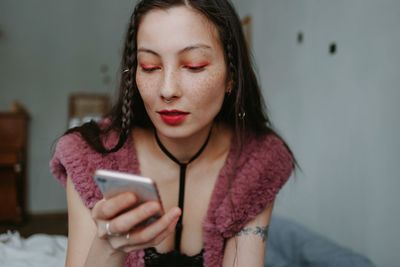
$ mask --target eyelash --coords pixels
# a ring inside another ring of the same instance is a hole
[[[193,72],[199,72],[203,70],[205,70],[203,69],[207,66],[205,65],[201,65],[203,66],[185,66],[185,68],[186,68]]]
[[[203,70],[207,66],[205,65],[201,66],[185,66],[183,67],[193,72],[199,72]],[[145,73],[150,73],[158,69],[159,69],[159,67],[145,68],[141,67],[142,71],[147,72]]]
[[[160,68],[156,67],[148,68],[142,68],[144,67],[140,68],[143,69],[141,70],[147,73],[150,73]]]

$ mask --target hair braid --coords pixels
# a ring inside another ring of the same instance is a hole
[[[122,105],[121,110],[120,133],[118,143],[111,149],[107,151],[114,152],[120,149],[123,145],[131,132],[134,113],[133,102],[133,98],[135,91],[137,91],[136,85],[134,81],[135,73],[135,67],[137,63],[136,54],[136,42],[135,38],[138,19],[137,19],[140,8],[143,4],[143,1],[141,1],[135,8],[131,18],[130,23],[127,34],[122,65],[121,89],[123,90]]]
[[[136,62],[136,46],[134,38],[134,31],[135,33],[134,25],[131,24],[128,31],[128,36],[126,41],[124,57],[124,69],[122,73],[122,77],[124,89],[124,93],[122,107],[121,130],[121,135],[124,137],[128,136],[129,132],[130,132],[133,114],[133,110],[132,101],[134,90],[136,89],[133,81],[134,73],[134,66]]]

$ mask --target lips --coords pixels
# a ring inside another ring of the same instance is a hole
[[[163,110],[156,112],[161,115],[160,116],[164,123],[165,123],[172,126],[181,124],[186,118],[186,117],[191,113],[178,110]]]

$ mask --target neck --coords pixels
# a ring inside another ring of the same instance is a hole
[[[199,150],[205,142],[210,132],[212,125],[206,127],[194,135],[188,137],[182,138],[169,138],[157,132],[159,139],[164,147],[181,163],[188,162]],[[158,146],[155,140],[155,146]]]

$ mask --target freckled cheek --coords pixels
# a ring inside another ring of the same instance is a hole
[[[136,78],[136,82],[138,89],[146,107],[147,107],[151,106],[153,102],[157,99],[156,96],[158,87],[156,79],[146,78],[139,74],[137,74]]]
[[[208,108],[215,109],[219,109],[222,104],[225,92],[225,80],[220,78],[224,76],[210,75],[206,76],[208,77],[203,77],[194,81],[185,81],[181,84],[189,89],[186,91],[191,100],[193,107],[201,109]]]

